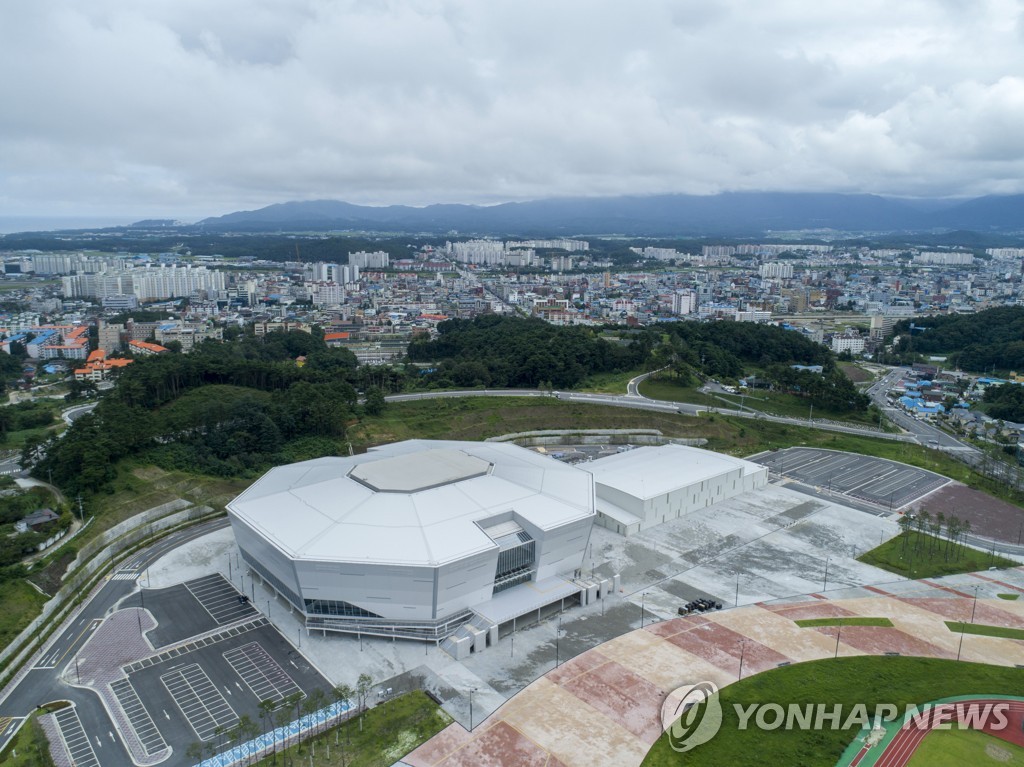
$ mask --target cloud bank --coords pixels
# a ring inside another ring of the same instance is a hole
[[[766,190],[864,192],[912,196],[970,196],[1024,191],[1024,7],[1009,0],[921,0],[840,2],[705,0],[628,4],[603,0],[494,2],[293,0],[49,0],[6,4],[0,12],[0,211],[7,215],[139,214],[194,218],[291,199],[335,198],[363,204],[485,203],[538,197]]]

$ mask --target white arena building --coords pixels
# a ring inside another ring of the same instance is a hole
[[[442,642],[456,658],[492,644],[524,618],[532,619],[576,601],[586,604],[616,589],[618,578],[586,577],[583,562],[594,522],[624,535],[688,514],[701,512],[721,500],[765,486],[768,470],[756,464],[703,450],[675,445],[637,448],[576,467],[513,444],[414,440],[379,447],[359,456],[322,458],[273,468],[227,506],[233,531],[243,558],[254,573],[302,614],[307,629]]]
[[[507,443],[416,441],[386,445],[352,457],[327,457],[274,468],[227,505],[235,538],[249,568],[304,615],[307,628],[440,641],[472,620],[461,636],[475,648],[497,640],[498,626],[580,594],[587,586],[574,578],[582,563],[595,515],[591,475],[553,459]]]

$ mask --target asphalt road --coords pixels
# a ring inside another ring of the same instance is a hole
[[[17,723],[42,704],[58,700],[69,700],[75,703],[84,728],[102,764],[106,767],[132,767],[133,763],[116,733],[116,729],[105,708],[93,692],[65,684],[60,677],[62,671],[100,623],[135,586],[134,579],[121,580],[110,578],[91,599],[79,607],[72,620],[45,648],[35,659],[35,665],[0,701],[0,717],[10,717]],[[219,518],[172,534],[134,555],[114,572],[130,570],[140,573],[161,556],[190,540],[206,535],[229,524],[227,518]],[[9,725],[0,736],[0,751],[14,734],[15,728]]]

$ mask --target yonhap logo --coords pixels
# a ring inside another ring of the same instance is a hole
[[[694,685],[680,687],[670,693],[663,703],[661,713],[662,726],[667,734],[671,747],[678,752],[686,752],[712,739],[718,732],[722,724],[723,713],[717,686],[710,682],[701,682]]]

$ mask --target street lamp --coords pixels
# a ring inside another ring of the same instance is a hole
[[[470,732],[473,728],[473,694],[476,690],[476,688],[469,688],[469,702],[470,724]]]
[[[842,624],[840,623],[838,626],[837,636],[835,648],[834,658],[838,658],[838,652],[840,641]]]
[[[823,591],[827,591],[827,584],[828,568],[830,560],[830,557],[827,556],[824,570]]]
[[[957,660],[959,661],[961,656],[962,648],[966,626],[966,623],[961,622],[961,633],[958,647]],[[975,617],[977,602],[977,597],[979,586],[974,586],[974,597],[971,618],[971,624],[973,625]]]
[[[641,602],[641,628],[645,627],[644,626],[644,618],[645,602],[646,592],[643,592]]]
[[[741,652],[739,662],[738,681],[742,679],[743,664],[744,660],[745,648],[745,639],[741,639]]]
[[[559,665],[559,644],[561,629],[561,610],[558,614],[558,619],[556,631],[556,647],[555,645],[556,653],[556,669]]]

